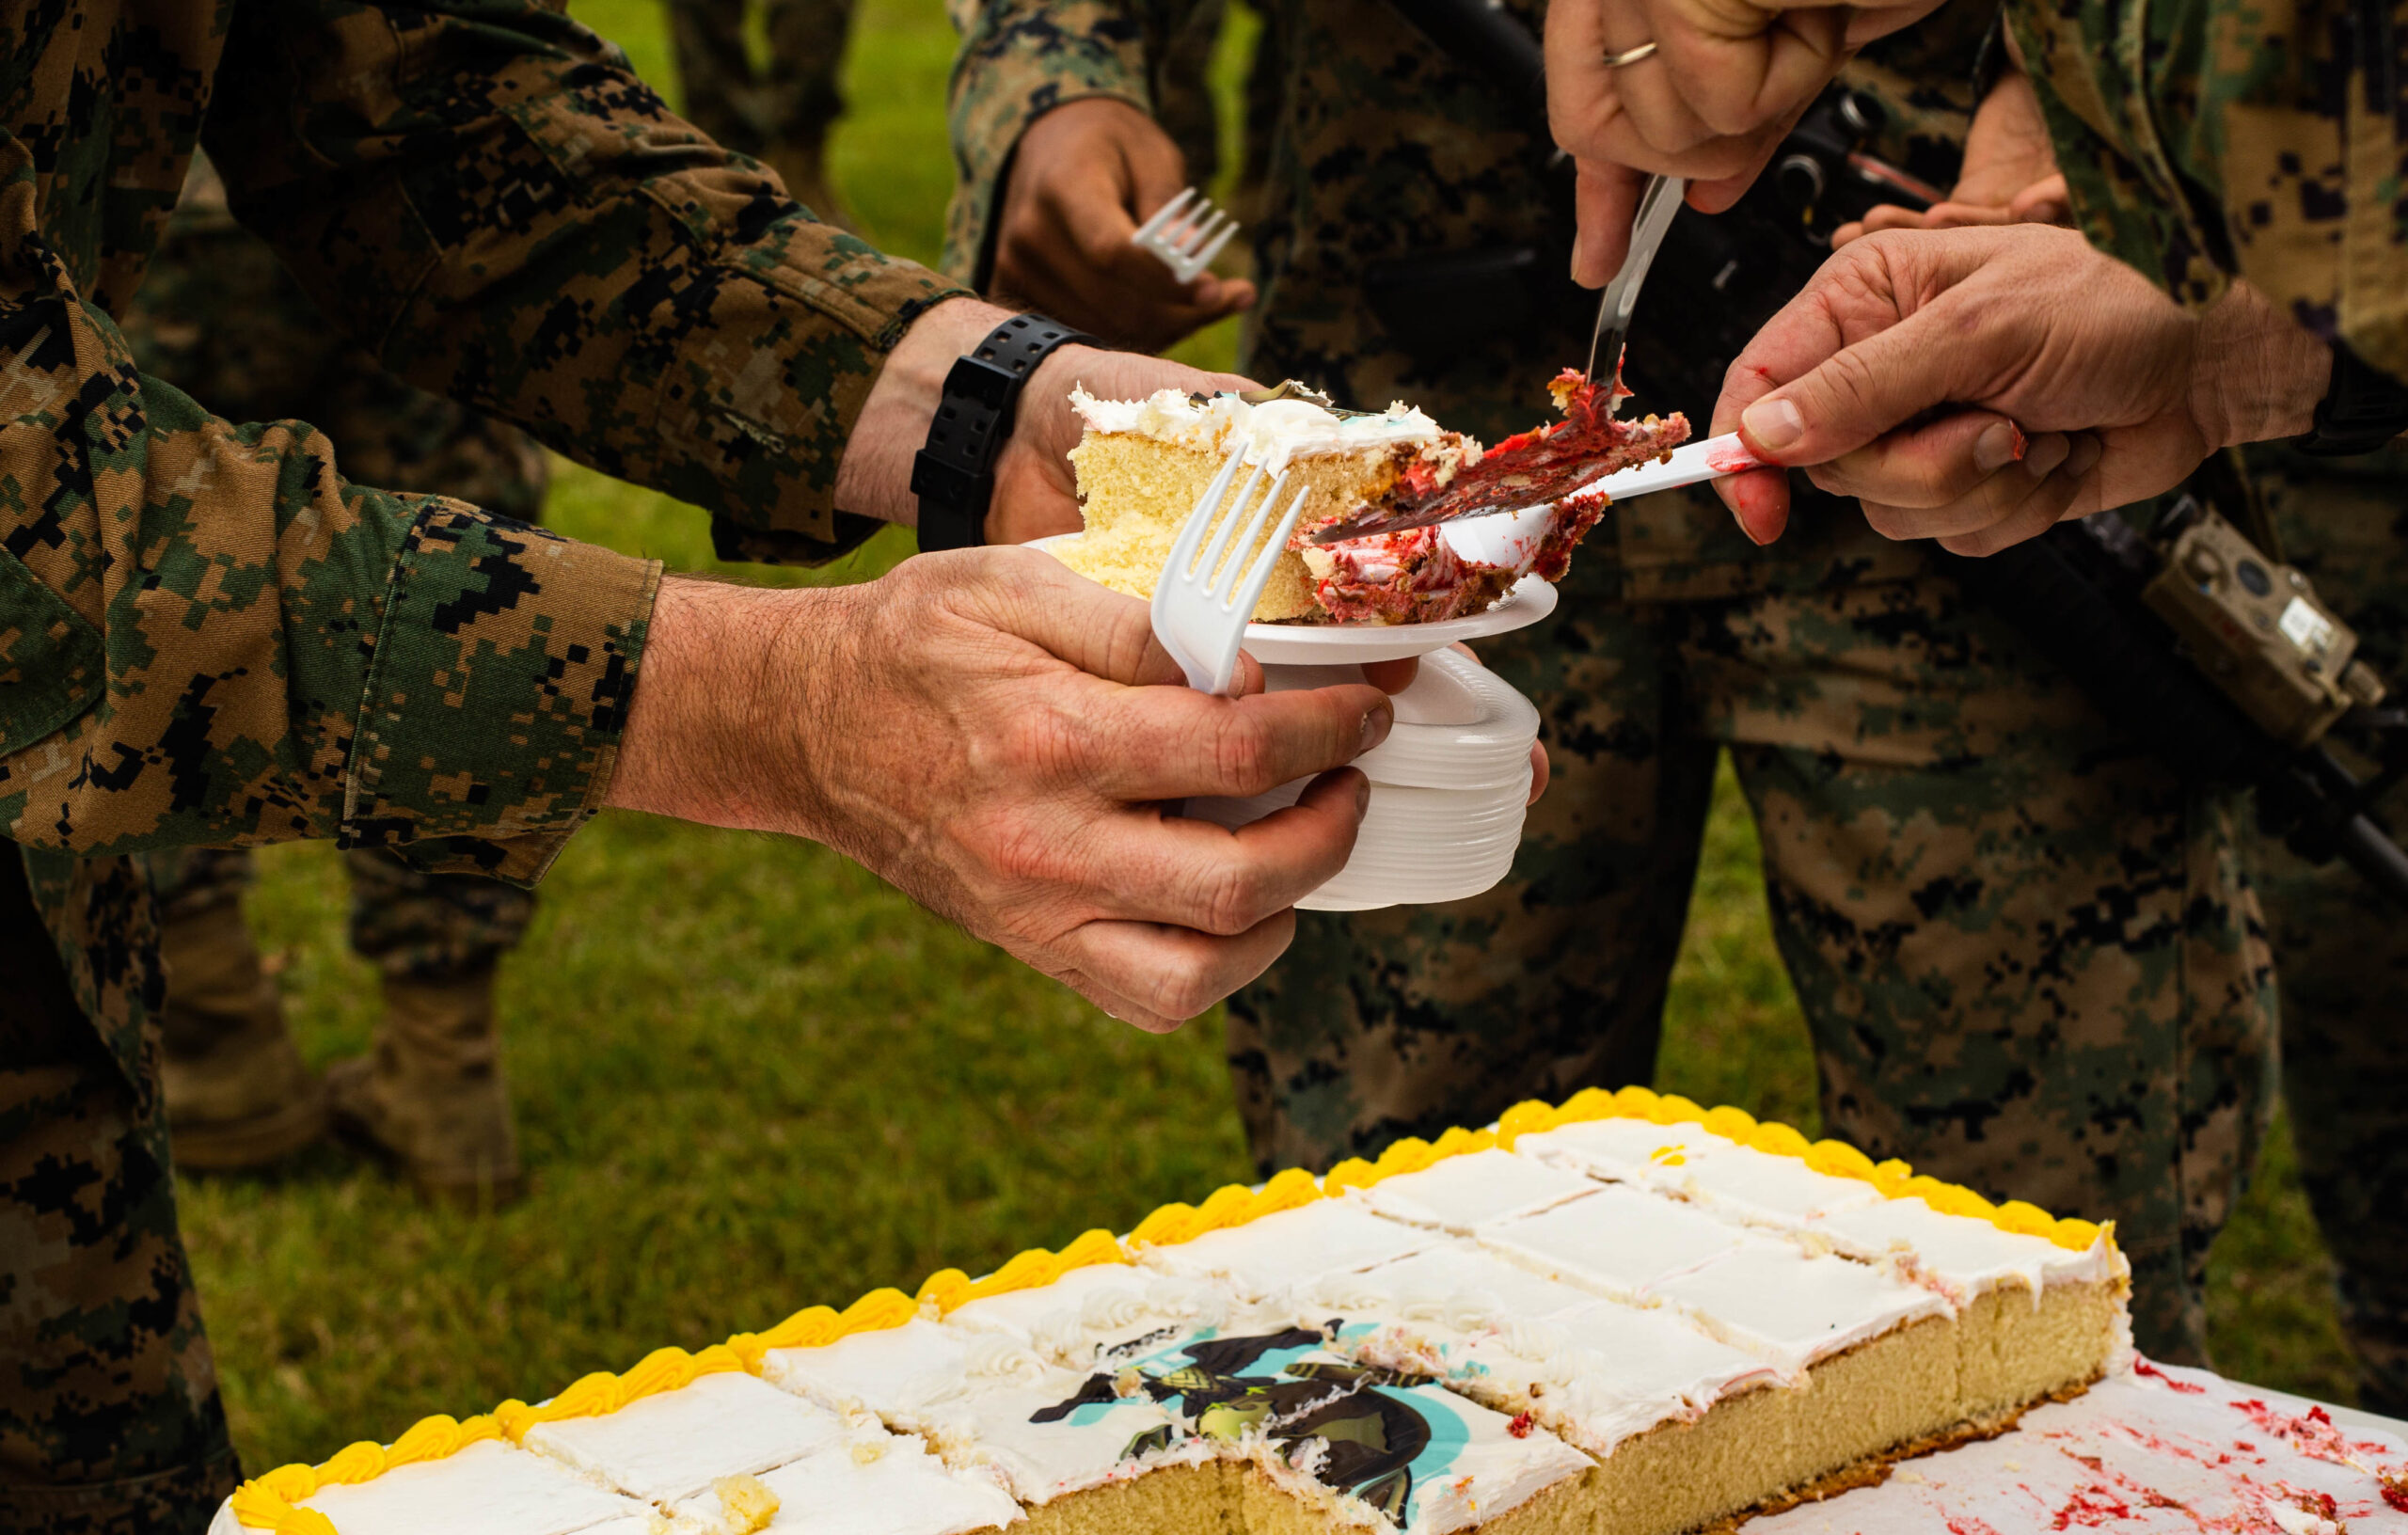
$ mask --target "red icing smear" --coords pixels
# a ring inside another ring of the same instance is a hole
[[[2162,1382],[2165,1386],[2180,1394],[2198,1395],[2205,1393],[2206,1387],[2197,1384],[2179,1381],[2144,1359],[2134,1359],[2133,1373]]]
[[[2258,1399],[2235,1401],[2232,1405],[2254,1422],[2262,1432],[2281,1437],[2305,1455],[2336,1464],[2355,1464],[2353,1452],[2379,1452],[2384,1447],[2375,1443],[2353,1444],[2345,1438],[2321,1406],[2313,1407],[2304,1416],[2283,1415]]]
[[[2384,1501],[2397,1511],[2408,1514],[2408,1462],[2396,1466],[2378,1468],[2377,1475]]]
[[[2103,1483],[2091,1483],[2076,1489],[2069,1500],[2054,1514],[2050,1528],[2061,1531],[2076,1526],[2085,1528],[2099,1528],[2110,1521],[2131,1520],[2134,1516],[2130,1506]]]
[[[1526,1411],[1516,1415],[1509,1421],[1508,1433],[1517,1439],[1528,1438],[1535,1425],[1534,1415]]]
[[[1744,444],[1735,442],[1725,447],[1716,449],[1705,455],[1707,467],[1718,474],[1737,474],[1772,466],[1746,448]]]
[[[1460,468],[1443,487],[1428,467],[1417,462],[1402,474],[1386,510],[1411,516],[1436,510],[1450,514],[1481,507],[1517,509],[1554,501],[1601,472],[1609,472],[1656,457],[1687,439],[1689,425],[1681,414],[1655,420],[1622,421],[1611,416],[1614,403],[1627,394],[1617,376],[1605,386],[1583,381],[1580,372],[1567,368],[1548,386],[1566,419],[1513,435]]]
[[[1945,1526],[1951,1535],[1999,1535],[1998,1531],[1985,1521],[1971,1515],[1958,1515],[1946,1518]]]

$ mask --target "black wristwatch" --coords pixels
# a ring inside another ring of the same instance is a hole
[[[2324,456],[2346,456],[2373,452],[2408,430],[2408,386],[2364,362],[2345,344],[2337,340],[2331,346],[2333,368],[2327,392],[2315,409],[2312,432],[2294,440],[2293,446],[2304,452]]]
[[[994,460],[1012,428],[1019,395],[1038,364],[1054,350],[1066,344],[1099,344],[1092,338],[1038,314],[1020,314],[998,324],[974,351],[958,358],[951,368],[923,448],[915,455],[910,488],[918,500],[918,539],[923,551],[978,546],[984,544],[984,524],[992,496]]]

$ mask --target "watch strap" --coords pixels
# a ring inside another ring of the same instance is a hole
[[[923,551],[976,546],[984,544],[984,522],[992,498],[994,461],[1011,432],[1020,394],[1039,363],[1063,344],[1096,344],[1094,339],[1043,316],[1023,313],[1000,323],[974,350],[957,359],[948,373],[924,445],[915,456],[910,486],[918,502],[918,541]]]
[[[2332,343],[2333,369],[2327,392],[2315,409],[2312,431],[2292,444],[2303,452],[2322,456],[2346,456],[2373,452],[2408,430],[2408,386],[2363,361],[2345,343]]]

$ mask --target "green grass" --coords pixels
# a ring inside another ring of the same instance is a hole
[[[503,975],[509,1060],[534,1191],[525,1205],[489,1219],[421,1209],[383,1177],[326,1149],[270,1181],[187,1180],[183,1213],[240,1446],[254,1469],[396,1432],[420,1415],[535,1396],[671,1341],[691,1347],[951,1263],[974,1270],[1245,1176],[1246,1161],[1221,1060],[1218,1015],[1165,1038],[1136,1034],[952,928],[825,849],[616,815],[576,838],[546,885],[534,933]],[[1664,1085],[1808,1125],[1815,1121],[1811,1052],[1766,926],[1753,831],[1725,770],[1668,1015]],[[950,38],[934,0],[864,0],[850,69],[854,111],[833,149],[840,187],[879,238],[907,254],[933,257],[946,186],[940,103]],[[2214,1341],[2229,1370],[2270,1385],[2347,1396],[2321,1251],[2281,1138],[2218,1254]],[[363,1049],[373,1024],[373,979],[343,948],[341,867],[327,848],[288,846],[264,854],[254,924],[277,957],[303,1048],[317,1061]],[[549,513],[563,530],[696,568],[780,581],[866,578],[910,547],[891,534],[831,572],[718,566],[699,515],[660,497],[564,467]],[[642,0],[610,0],[578,12],[626,45],[641,71],[667,83],[659,16]],[[1228,329],[1192,344],[1198,359],[1227,359]]]

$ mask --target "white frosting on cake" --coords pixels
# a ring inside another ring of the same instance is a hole
[[[1683,1193],[1724,1213],[1753,1223],[1788,1228],[1805,1226],[1830,1214],[1886,1203],[1879,1191],[1861,1179],[1837,1177],[1814,1171],[1798,1159],[1735,1146],[1707,1153],[1661,1171]]]
[[[1407,1368],[1416,1357],[1440,1369],[1450,1385],[1504,1412],[1529,1411],[1576,1447],[1603,1456],[1622,1441],[1668,1421],[1695,1419],[1724,1396],[1780,1379],[1774,1364],[1709,1337],[1669,1309],[1635,1307],[1582,1295],[1578,1306],[1541,1321],[1508,1316],[1488,1328],[1462,1334],[1409,1321],[1341,1333],[1339,1347],[1373,1361]]]
[[[739,1371],[701,1376],[684,1388],[640,1399],[612,1413],[537,1424],[525,1434],[524,1447],[560,1462],[598,1483],[637,1497],[668,1503],[693,1496],[721,1477],[767,1471],[846,1438],[847,1423],[837,1414]]]
[[[917,1316],[901,1326],[859,1333],[821,1348],[771,1350],[764,1357],[762,1374],[770,1383],[842,1413],[870,1412],[890,1423],[912,1427],[924,1404],[951,1391],[958,1385],[977,1335]]]
[[[1827,1240],[1834,1251],[1870,1261],[1885,1262],[1941,1290],[1961,1305],[1979,1293],[2006,1284],[2027,1286],[2036,1306],[2045,1285],[2068,1282],[2105,1282],[2129,1270],[2103,1234],[2085,1250],[2069,1250],[2043,1238],[2003,1230],[1988,1220],[1940,1213],[1920,1198],[1908,1196],[1831,1214],[1813,1223],[1811,1230]]]
[[[1606,1187],[1531,1215],[1481,1226],[1475,1234],[1482,1245],[1549,1276],[1616,1299],[1643,1300],[1663,1283],[1724,1256],[1751,1239],[1737,1227],[1671,1199],[1625,1187]]]
[[[1040,1507],[1069,1494],[1130,1479],[1163,1465],[1198,1464],[1216,1458],[1220,1448],[1211,1442],[1179,1437],[1166,1448],[1130,1457],[1125,1452],[1142,1434],[1177,1426],[1175,1416],[1144,1392],[1053,1415],[1049,1422],[1036,1419],[1078,1396],[1089,1377],[1078,1371],[1053,1368],[1028,1381],[965,1383],[960,1392],[930,1407],[926,1432],[950,1465],[986,1471],[1023,1503]]]
[[[1360,1198],[1378,1213],[1416,1225],[1433,1226],[1454,1233],[1468,1233],[1475,1226],[1541,1210],[1597,1188],[1593,1179],[1536,1160],[1492,1148],[1442,1159],[1421,1171],[1389,1177],[1367,1189],[1349,1191],[1349,1197]]]
[[[1736,1143],[1705,1131],[1696,1123],[1659,1125],[1641,1118],[1621,1117],[1576,1122],[1549,1131],[1521,1135],[1514,1144],[1516,1153],[1558,1163],[1603,1179],[1657,1186],[1679,1166],[1671,1159],[1687,1159],[1724,1149],[1738,1149]]]
[[[1293,457],[1352,452],[1396,445],[1436,441],[1442,431],[1424,412],[1397,402],[1383,413],[1342,416],[1303,400],[1279,400],[1254,406],[1225,393],[1201,404],[1176,388],[1161,390],[1141,401],[1100,401],[1082,387],[1074,389],[1069,401],[1090,431],[1141,435],[1161,441],[1224,454],[1243,441],[1247,461],[1276,470]]]
[[[1810,1251],[1830,1251],[1885,1266],[1938,1290],[1958,1305],[2002,1284],[2028,1287],[2036,1305],[2041,1288],[2050,1283],[2104,1281],[2129,1270],[2104,1237],[2082,1252],[2062,1248],[2043,1238],[2004,1231],[1987,1219],[1942,1214],[1919,1198],[1888,1199],[1868,1182],[1815,1172],[1798,1158],[1758,1151],[1688,1123],[1663,1127],[1642,1119],[1616,1118],[1583,1122],[1519,1137],[1515,1151],[1607,1179],[1675,1195],[1725,1218],[1784,1232],[1800,1240]]]
[[[1807,1255],[1790,1243],[1751,1237],[1741,1246],[1690,1272],[1666,1278],[1652,1290],[1665,1305],[1678,1306],[1714,1336],[1768,1359],[1791,1373],[1914,1320],[1951,1313],[1947,1300],[1933,1291],[1905,1284],[1873,1267],[1836,1257]]]
[[[645,1506],[593,1486],[546,1458],[499,1441],[485,1439],[450,1456],[396,1467],[361,1483],[325,1486],[296,1506],[324,1512],[341,1535],[421,1535],[439,1530],[445,1535],[575,1535],[612,1521],[650,1518]]]
[[[1480,1249],[1450,1242],[1359,1273],[1329,1275],[1300,1288],[1295,1296],[1296,1321],[1311,1326],[1337,1316],[1434,1323],[1465,1333],[1478,1331],[1513,1317],[1542,1319],[1594,1303],[1593,1294],[1556,1282]]]
[[[843,1442],[760,1477],[779,1500],[779,1511],[767,1529],[812,1535],[956,1535],[1019,1523],[1024,1517],[1015,1501],[990,1479],[951,1470],[913,1438],[881,1435]],[[706,1492],[672,1509],[681,1522],[707,1530],[722,1527],[725,1513],[715,1492]]]
[[[1259,1302],[1330,1274],[1359,1270],[1403,1257],[1438,1241],[1432,1233],[1376,1216],[1354,1201],[1323,1198],[1305,1206],[1262,1216],[1245,1224],[1206,1233],[1189,1242],[1148,1248],[1141,1257],[1146,1265],[1180,1277],[1222,1280],[1244,1300]]]
[[[1215,1322],[1226,1313],[1229,1297],[1205,1282],[1177,1277],[1129,1265],[1101,1264],[1070,1271],[1051,1285],[1002,1294],[966,1304],[946,1316],[946,1324],[1015,1337],[1053,1362],[1076,1369],[1085,1369],[1100,1344],[1123,1338],[1149,1327],[1169,1323]]]

